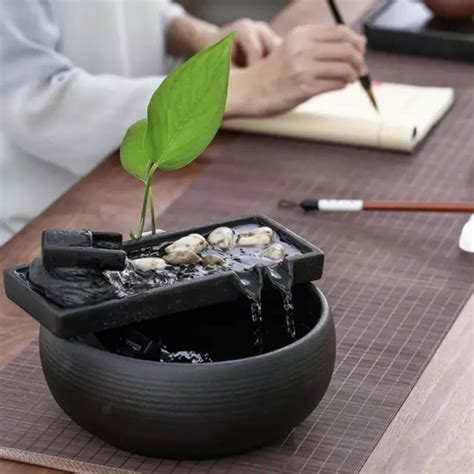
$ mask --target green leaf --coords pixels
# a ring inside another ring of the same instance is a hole
[[[145,182],[147,178],[149,169],[151,163],[146,153],[144,145],[145,136],[147,128],[147,119],[142,119],[129,128],[121,145],[120,150],[120,158],[122,166],[132,175]]]
[[[179,67],[164,80],[152,97],[148,109],[148,125],[145,138],[145,149],[147,154],[161,169],[168,170],[178,169],[187,165],[201,154],[213,139],[221,124],[226,103],[229,75],[233,32],[214,45],[198,53]]]

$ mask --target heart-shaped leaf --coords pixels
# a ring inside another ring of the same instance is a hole
[[[201,154],[212,140],[220,127],[224,112],[227,94],[231,56],[231,48],[233,37],[232,33],[214,45],[198,53],[183,64],[164,80],[153,96],[148,107],[148,122],[145,140],[145,150],[148,157],[157,164],[159,168],[167,170],[177,169],[187,165]]]
[[[150,162],[145,151],[144,143],[147,126],[147,119],[142,119],[129,128],[121,145],[120,150],[120,158],[122,166],[132,175],[145,182],[147,178],[150,166]]]

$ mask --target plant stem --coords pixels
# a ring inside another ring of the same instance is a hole
[[[141,238],[144,230],[145,221],[146,217],[147,206],[150,199],[151,185],[153,175],[157,168],[156,164],[149,167],[147,178],[145,185],[145,190],[143,202],[141,212],[138,231],[136,236],[138,239]],[[154,210],[153,213],[154,215]]]
[[[151,221],[152,235],[156,235],[156,226],[155,211],[154,200],[152,190],[150,187],[149,195],[150,213]]]
[[[141,238],[144,230],[145,221],[148,201],[149,201],[149,193],[151,185],[151,174],[147,179],[145,187],[145,191],[144,196],[141,212],[139,223],[139,227],[137,233],[137,238]]]

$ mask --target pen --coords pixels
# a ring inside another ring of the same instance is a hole
[[[366,73],[366,75],[360,77],[359,80],[360,83],[366,92],[374,108],[378,111],[378,106],[371,86],[372,82],[370,75]],[[338,8],[335,0],[327,0],[332,14],[337,24],[345,24],[341,14]]]

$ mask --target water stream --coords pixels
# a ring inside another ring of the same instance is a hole
[[[293,281],[293,274],[292,269],[285,260],[277,266],[269,268],[267,275],[271,285],[281,293],[287,333],[292,340],[294,340],[296,336],[296,332],[293,312],[294,308],[292,291]]]
[[[254,344],[257,354],[261,354],[263,351],[263,333],[262,302],[263,277],[261,267],[254,267],[251,272],[241,273],[243,272],[235,272],[238,283],[242,291],[249,301],[250,305],[250,313],[253,326],[253,332]]]
[[[263,337],[262,296],[262,292],[265,280],[281,294],[283,310],[285,319],[286,332],[291,340],[295,340],[296,332],[293,311],[294,307],[292,293],[293,275],[290,267],[286,262],[282,262],[270,267],[259,265],[253,268],[251,272],[243,273],[236,273],[240,286],[243,292],[249,300],[250,304],[250,313],[254,329],[254,343],[257,354],[262,353],[264,344]]]

